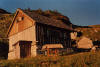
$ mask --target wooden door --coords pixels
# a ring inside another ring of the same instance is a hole
[[[23,58],[30,57],[31,55],[31,43],[23,43],[21,44],[20,45],[20,57]]]

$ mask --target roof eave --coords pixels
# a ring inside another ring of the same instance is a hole
[[[16,12],[11,24],[7,32],[7,38],[9,34],[9,33],[14,22],[17,15],[19,11],[17,9]]]

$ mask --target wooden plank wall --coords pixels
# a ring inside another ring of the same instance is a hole
[[[37,38],[39,48],[41,49],[44,44],[64,44],[62,45],[66,48],[70,48],[71,47],[70,40],[71,42],[70,35],[70,31],[58,28],[57,28],[50,26],[45,25],[37,23],[36,26],[36,40]]]

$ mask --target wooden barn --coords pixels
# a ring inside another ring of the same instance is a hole
[[[72,30],[72,28],[67,25],[63,22],[58,20],[54,20],[54,19],[43,16],[30,11],[19,9],[17,9],[15,16],[11,25],[10,26],[9,30],[8,31],[9,44],[9,48],[8,59],[16,59],[28,57],[32,57],[38,55],[39,52],[37,51],[40,51],[42,49],[43,45],[48,44],[62,44],[63,48],[64,47],[63,49],[71,48],[71,44],[70,33]]]

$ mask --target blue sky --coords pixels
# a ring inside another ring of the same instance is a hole
[[[14,11],[18,8],[24,8],[22,9],[27,8],[36,9],[40,8],[44,10],[49,10],[47,9],[53,10],[57,10],[64,15],[69,17],[71,22],[74,24],[81,25],[91,25],[100,24],[100,0],[0,0],[0,8],[3,8],[9,11],[10,12],[16,12]]]

